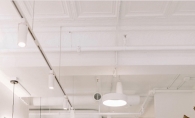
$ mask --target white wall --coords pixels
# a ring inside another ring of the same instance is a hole
[[[5,85],[0,82],[0,118],[12,118],[12,102],[13,104],[12,99],[12,93]],[[29,117],[29,113],[28,106],[23,103],[16,95],[15,98],[15,107],[14,118],[27,118]]]
[[[194,112],[193,108],[195,105],[195,93],[157,93],[154,98],[155,104],[155,118],[183,118],[184,114],[191,118],[195,118],[195,110]]]

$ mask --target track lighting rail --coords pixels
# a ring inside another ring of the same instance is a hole
[[[34,40],[35,43],[37,47],[41,53],[41,55],[42,55],[50,70],[53,70],[51,65],[50,64],[43,51],[36,37],[35,36],[35,35],[30,27],[29,23],[27,21],[28,30],[30,34]],[[23,14],[21,13],[17,5],[16,6],[16,2],[13,0],[12,1],[13,5],[17,11],[21,18],[24,18]],[[54,74],[55,78],[64,95],[67,96],[61,85],[59,81],[58,80],[57,75],[56,77],[55,72]],[[72,106],[72,105],[69,99],[68,100],[68,96],[67,98],[70,105],[71,108]]]

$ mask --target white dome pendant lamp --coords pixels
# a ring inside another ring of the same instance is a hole
[[[116,107],[125,106],[127,103],[127,96],[124,94],[123,93],[122,83],[121,82],[117,82],[116,89],[116,93],[111,93],[103,95],[102,100],[102,101],[105,106]]]
[[[18,25],[18,46],[21,47],[25,47],[26,45],[27,38],[28,28],[26,22],[24,18],[22,18],[20,23]]]

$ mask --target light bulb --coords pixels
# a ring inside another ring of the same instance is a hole
[[[127,102],[123,100],[107,100],[103,102],[104,105],[112,107],[118,107],[123,106],[127,104]]]
[[[23,47],[27,46],[26,45],[24,42],[20,42],[19,41],[18,46]]]

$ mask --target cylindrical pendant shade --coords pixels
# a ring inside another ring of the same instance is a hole
[[[23,22],[19,23],[18,28],[18,46],[23,47],[27,46],[26,45],[27,38],[28,28],[26,24],[24,19],[23,18]]]
[[[68,101],[68,100],[65,96],[63,103],[63,109],[66,109],[67,110],[69,106]]]
[[[54,89],[54,82],[55,76],[53,75],[53,71],[51,70],[49,75],[48,78],[48,85],[49,89]]]

